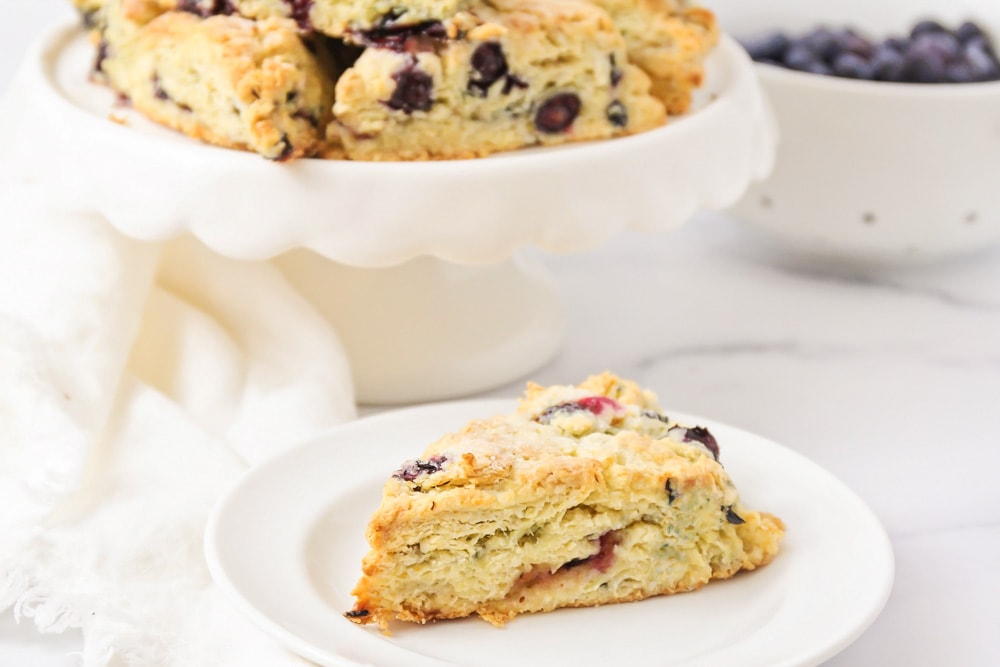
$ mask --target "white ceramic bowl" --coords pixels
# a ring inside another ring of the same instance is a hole
[[[776,111],[782,140],[772,176],[753,186],[733,210],[738,217],[793,247],[841,260],[901,264],[941,258],[987,246],[1000,240],[1000,82],[971,84],[904,84],[858,81],[806,74],[766,65],[755,66]],[[907,31],[918,19],[934,18],[954,27],[967,18],[978,21],[1000,44],[1000,0],[955,0],[948,2],[917,0],[830,0],[824,3],[795,0],[717,0],[712,3],[725,30],[738,37],[752,37],[777,28],[797,35],[820,24],[857,28],[877,39]]]

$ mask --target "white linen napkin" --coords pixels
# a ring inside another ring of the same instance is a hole
[[[98,215],[48,211],[38,186],[13,180],[0,171],[0,611],[34,623],[41,633],[83,629],[83,667],[131,665],[275,667],[304,664],[248,624],[213,587],[202,556],[203,530],[213,504],[247,467],[301,440],[356,416],[347,360],[335,332],[268,262],[238,262],[214,255],[191,238],[151,245],[124,238]]]

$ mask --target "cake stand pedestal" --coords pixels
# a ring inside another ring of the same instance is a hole
[[[508,153],[482,159],[419,163],[373,163],[313,160],[278,165],[251,154],[204,145],[152,124],[116,102],[113,92],[87,82],[93,48],[75,23],[59,23],[38,39],[2,112],[0,160],[18,179],[42,181],[54,209],[96,211],[127,236],[156,243],[189,233],[216,252],[235,259],[273,261],[288,279],[341,333],[352,367],[359,401],[380,404],[426,401],[472,394],[524,377],[555,355],[565,335],[566,319],[559,294],[545,272],[517,252],[528,245],[559,253],[593,250],[620,230],[662,231],[681,224],[700,208],[723,208],[735,202],[751,182],[770,172],[776,143],[775,125],[744,51],[726,36],[707,64],[707,80],[690,113],[655,131],[621,139]]]
[[[296,250],[275,260],[290,281],[338,331],[350,357],[358,400],[371,403],[402,403],[421,399],[459,396],[516,379],[543,365],[558,351],[565,337],[565,305],[544,269],[520,254],[500,262],[474,266],[462,266],[423,256],[393,267],[375,269],[359,268],[332,262],[310,251]]]

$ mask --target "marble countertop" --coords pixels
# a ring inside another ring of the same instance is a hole
[[[599,250],[579,255],[541,257],[566,293],[572,327],[563,351],[532,378],[542,383],[567,382],[606,368],[655,389],[666,406],[749,429],[799,451],[837,475],[866,500],[885,525],[895,549],[897,571],[893,593],[880,619],[855,643],[828,664],[1000,665],[1000,491],[996,481],[1000,460],[1000,248],[951,262],[911,269],[837,268],[782,253],[722,214],[701,214],[680,230],[659,236],[620,235]],[[63,9],[61,0],[7,0],[14,5],[0,31],[5,47],[0,58],[0,91],[5,90],[24,49],[40,27]],[[75,636],[41,639],[5,618],[0,622],[0,664],[71,665]],[[520,382],[489,393],[509,397],[520,391]]]

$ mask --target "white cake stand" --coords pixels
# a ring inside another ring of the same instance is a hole
[[[341,332],[352,366],[360,402],[393,403],[441,399],[481,391],[527,375],[557,352],[566,330],[562,302],[549,278],[515,251],[530,245],[560,253],[592,250],[621,229],[662,231],[682,223],[700,208],[723,208],[735,202],[751,182],[770,172],[776,143],[776,129],[746,55],[726,37],[708,63],[707,85],[699,94],[692,112],[663,128],[633,137],[555,148],[525,150],[484,159],[417,163],[374,163],[310,160],[278,165],[251,154],[204,145],[150,123],[132,111],[116,106],[113,92],[87,82],[93,49],[77,25],[62,23],[45,32],[30,53],[6,114],[14,120],[0,124],[0,154],[22,178],[46,181],[54,207],[98,211],[126,236],[156,242],[189,233],[220,254],[239,259],[273,259],[291,280]]]

